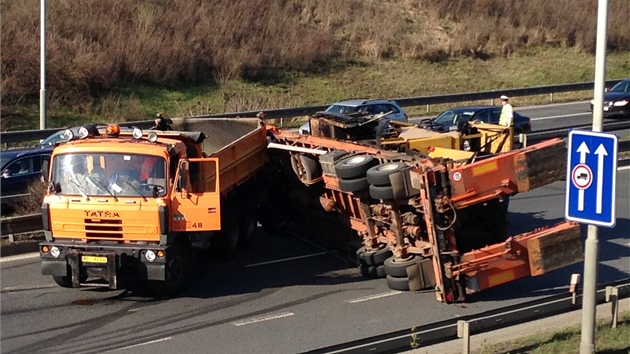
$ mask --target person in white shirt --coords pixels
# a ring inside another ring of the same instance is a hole
[[[503,95],[500,98],[503,106],[500,117],[499,122],[500,125],[506,126],[508,127],[513,126],[513,108],[512,106],[509,102],[509,98],[507,96]]]

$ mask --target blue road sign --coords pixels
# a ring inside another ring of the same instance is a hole
[[[607,227],[614,227],[616,220],[615,211],[617,156],[618,139],[616,135],[589,131],[571,130],[568,139],[565,216],[567,220]]]

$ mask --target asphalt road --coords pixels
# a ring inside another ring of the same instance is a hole
[[[49,277],[40,275],[37,255],[26,255],[1,259],[1,325],[0,348],[2,353],[101,353],[108,352],[143,353],[167,352],[188,353],[297,353],[455,317],[483,312],[494,308],[517,304],[544,296],[566,291],[571,273],[582,273],[582,263],[540,277],[523,279],[470,296],[466,303],[445,305],[436,301],[433,292],[392,292],[382,279],[368,280],[361,278],[357,269],[344,260],[343,255],[320,248],[296,238],[284,235],[268,236],[260,228],[252,248],[230,262],[207,260],[199,264],[193,285],[177,298],[160,302],[143,296],[140,290],[112,291],[97,289],[61,289]],[[628,278],[630,269],[630,169],[623,166],[617,174],[617,223],[614,229],[600,228],[598,283]],[[557,182],[549,186],[515,196],[510,201],[510,235],[562,221],[564,213],[564,182]],[[538,124],[552,124],[560,114],[542,115]],[[555,105],[545,107],[553,112]]]

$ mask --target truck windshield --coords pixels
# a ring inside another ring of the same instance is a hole
[[[93,196],[136,197],[160,197],[165,195],[167,190],[166,179],[166,162],[164,158],[149,155],[110,153],[73,153],[54,156],[52,164],[52,181],[58,194]]]

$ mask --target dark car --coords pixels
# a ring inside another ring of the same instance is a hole
[[[351,100],[346,100],[334,103],[325,110],[326,113],[337,114],[349,116],[360,115],[369,115],[383,113],[381,114],[388,113],[384,117],[391,120],[406,122],[408,121],[408,116],[400,105],[393,100],[383,99],[355,99]],[[299,127],[299,133],[302,135],[310,135],[310,126],[308,122]]]
[[[28,194],[28,185],[42,176],[42,169],[44,164],[49,162],[53,147],[38,147],[37,148],[6,150],[0,152],[0,187],[2,215],[10,214],[14,209],[16,204],[19,200],[18,195]]]
[[[630,79],[625,79],[614,85],[611,89],[604,93],[603,101],[603,113],[604,117],[630,117]],[[593,110],[594,100],[591,100],[591,111]]]
[[[433,119],[424,120],[419,124],[423,128],[441,132],[456,130],[463,122],[478,121],[489,123],[498,124],[502,108],[498,106],[466,106],[449,109],[443,112]],[[530,118],[514,112],[514,133],[518,134],[531,132],[531,122]]]

